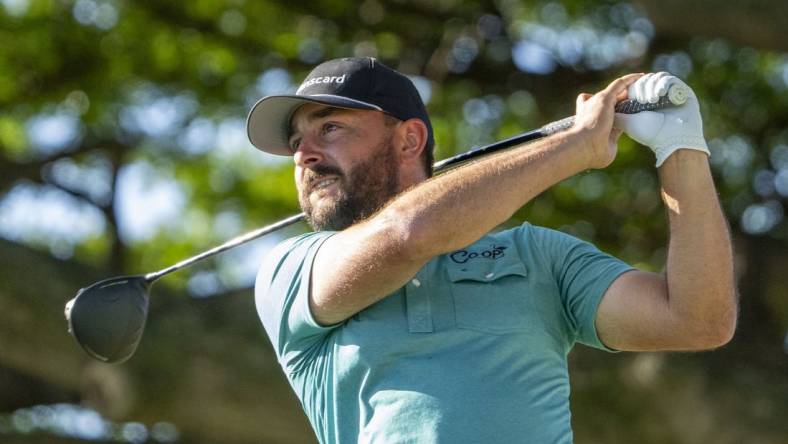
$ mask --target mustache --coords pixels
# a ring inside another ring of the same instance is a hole
[[[345,176],[338,167],[325,165],[316,165],[305,170],[304,172],[302,181],[304,185],[304,189],[307,193],[311,192],[314,185],[315,184],[327,176],[335,176],[341,179]]]

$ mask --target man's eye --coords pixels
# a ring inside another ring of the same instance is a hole
[[[301,140],[299,139],[295,139],[290,142],[290,146],[293,151],[297,150],[300,145]]]
[[[323,133],[328,133],[338,129],[338,126],[334,124],[330,123],[327,123],[323,125]]]

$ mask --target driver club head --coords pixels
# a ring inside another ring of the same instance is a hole
[[[151,283],[146,280],[144,276],[122,276],[100,281],[80,290],[75,297],[66,304],[65,313],[70,332],[79,344],[90,356],[107,363],[120,363],[131,357],[136,349],[143,333],[149,305],[149,290]]]

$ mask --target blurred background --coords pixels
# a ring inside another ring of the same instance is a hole
[[[667,70],[684,79],[699,94],[716,182],[735,242],[741,313],[736,339],[722,349],[707,353],[609,354],[577,346],[571,357],[573,423],[577,443],[787,443],[788,437],[788,224],[785,219],[788,185],[788,9],[782,0],[637,0],[633,1],[403,0],[198,0],[183,2],[140,0],[0,0],[0,441],[4,443],[150,442],[219,443],[308,443],[316,440],[279,368],[255,312],[251,287],[259,260],[281,239],[308,230],[301,224],[165,278],[153,288],[151,315],[136,356],[115,367],[90,360],[67,333],[62,306],[79,288],[106,277],[155,271],[243,232],[298,212],[291,160],[255,151],[245,136],[245,117],[252,104],[263,95],[292,92],[314,64],[339,56],[373,56],[411,76],[427,104],[435,130],[438,159],[528,130],[573,113],[577,93],[598,90],[623,72]],[[662,271],[666,253],[666,225],[652,153],[624,137],[616,163],[603,171],[589,171],[558,184],[518,212],[511,225],[525,220],[575,234],[643,269]]]

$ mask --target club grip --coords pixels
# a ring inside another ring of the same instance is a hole
[[[659,101],[652,103],[640,103],[636,100],[630,99],[619,102],[615,105],[615,112],[625,114],[633,114],[645,111],[653,111],[665,108],[683,105],[687,101],[688,95],[688,89],[683,85],[675,84],[670,86],[666,94],[660,97]],[[569,129],[574,125],[574,115],[548,124],[539,129],[547,136]]]
[[[615,105],[615,112],[625,114],[633,114],[645,111],[652,111],[670,107],[683,105],[687,101],[688,95],[687,88],[683,85],[675,84],[670,86],[666,94],[660,97],[658,101],[654,103],[640,103],[636,100],[630,99],[620,102]]]

